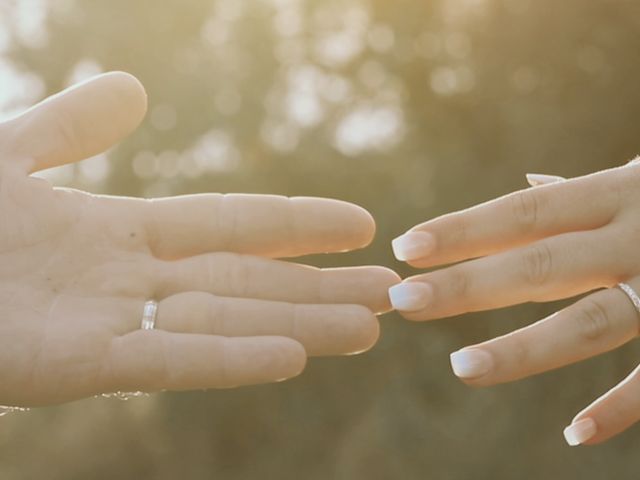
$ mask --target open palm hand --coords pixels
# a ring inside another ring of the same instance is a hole
[[[146,111],[146,94],[136,79],[124,73],[110,73],[55,96],[17,118],[0,125],[0,358],[4,367],[0,376],[0,405],[45,405],[113,391],[146,391],[226,387],[275,381],[297,375],[304,367],[307,355],[348,354],[366,350],[377,341],[378,324],[374,314],[389,310],[386,289],[399,280],[393,272],[378,266],[322,270],[273,258],[361,248],[370,242],[376,228],[370,215],[359,207],[335,200],[251,195],[195,195],[151,200],[93,195],[73,189],[54,188],[46,181],[29,175],[34,171],[80,160],[104,150],[135,129]],[[151,299],[160,302],[155,331],[139,329],[144,301]]]

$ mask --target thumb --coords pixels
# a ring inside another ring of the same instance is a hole
[[[147,106],[147,98],[144,88],[136,78],[124,72],[110,72],[71,87],[43,101],[19,116],[2,125],[0,142],[3,151],[0,161],[23,162],[26,170],[32,172],[82,160],[104,151],[135,130],[145,115]]]

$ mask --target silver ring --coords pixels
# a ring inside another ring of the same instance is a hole
[[[619,283],[617,286],[620,290],[624,292],[632,302],[638,313],[640,314],[640,297],[631,286],[625,283]]]
[[[155,328],[155,325],[158,307],[158,303],[154,300],[150,300],[145,302],[143,312],[141,323],[141,330],[151,330]]]

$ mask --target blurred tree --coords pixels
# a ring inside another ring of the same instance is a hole
[[[13,0],[0,4],[0,25],[9,36],[0,42],[0,101],[22,82],[34,96],[48,94],[97,71],[119,69],[134,73],[147,85],[150,101],[149,117],[137,134],[113,152],[50,178],[97,192],[152,196],[204,191],[235,191],[331,196],[360,203],[372,211],[379,223],[378,239],[370,249],[352,254],[309,259],[320,265],[379,263],[396,266],[404,276],[412,272],[392,260],[388,241],[416,222],[524,187],[525,171],[576,176],[621,163],[638,153],[640,3],[629,0],[570,0],[554,3],[525,0],[341,0],[218,0],[103,2]],[[427,478],[442,479],[637,478],[637,428],[597,449],[565,449],[560,430],[578,410],[619,380],[634,364],[635,346],[575,366],[510,385],[475,391],[463,386],[449,373],[448,353],[462,345],[512,330],[556,309],[557,305],[519,307],[423,325],[406,324],[392,314],[383,320],[383,337],[376,350],[355,359],[314,359],[303,377],[286,384],[233,391],[161,395],[125,403],[97,400],[6,417],[0,423],[0,477],[5,478],[228,478]]]

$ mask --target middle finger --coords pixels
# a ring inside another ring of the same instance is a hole
[[[187,291],[202,291],[225,297],[234,297],[311,304],[352,304],[365,306],[375,313],[387,312],[390,308],[387,290],[400,281],[398,275],[390,269],[374,266],[323,269],[294,263],[230,253],[211,253],[174,261],[158,261],[157,275],[154,281],[156,298],[161,299],[174,294]]]

